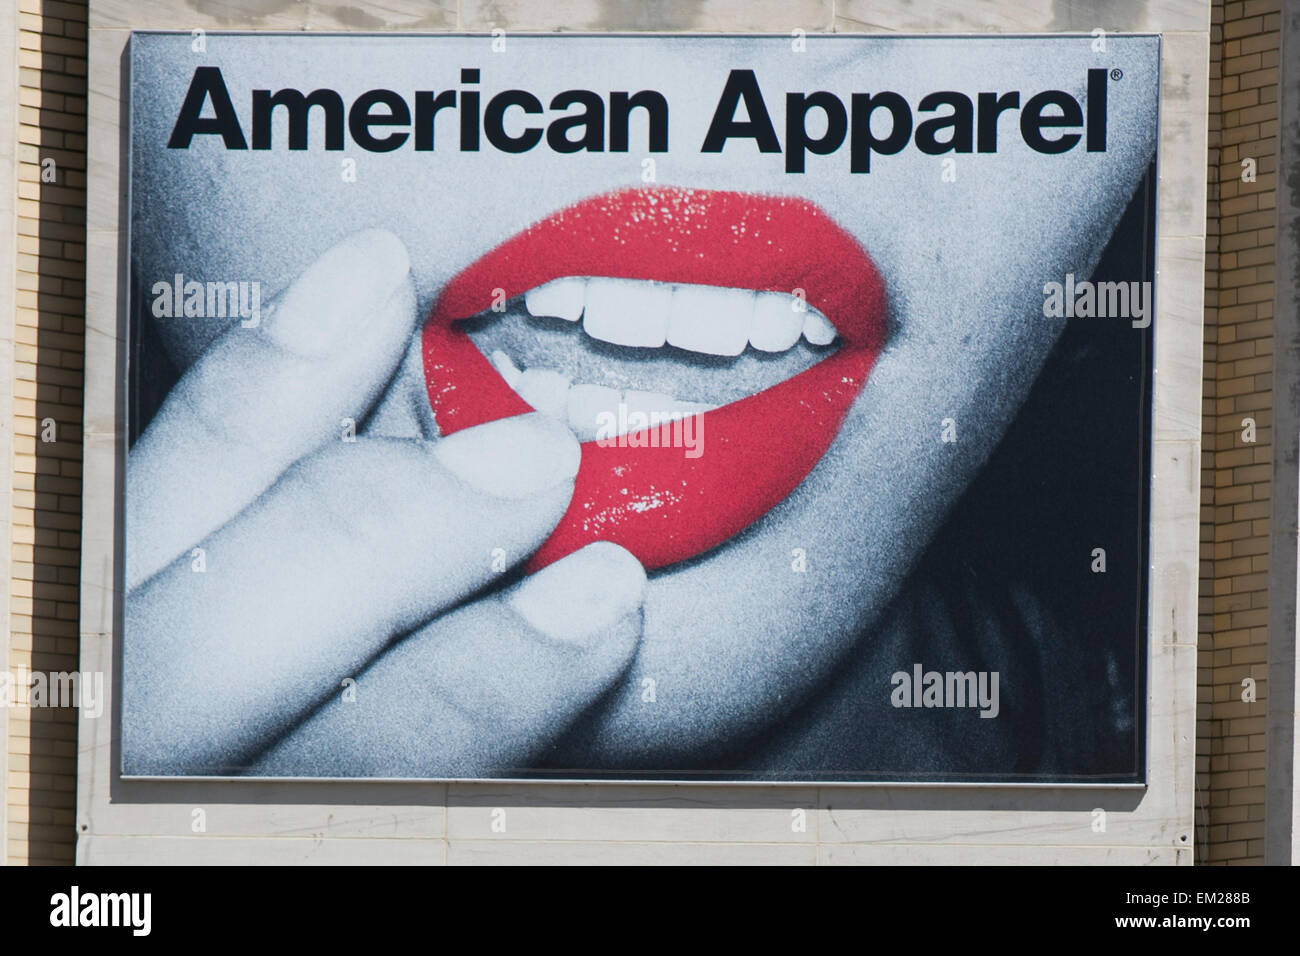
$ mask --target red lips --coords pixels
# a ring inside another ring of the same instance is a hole
[[[602,276],[795,293],[796,288],[835,325],[843,341],[840,350],[801,373],[759,393],[704,414],[702,455],[690,459],[680,447],[605,447],[586,441],[569,510],[526,567],[533,572],[596,540],[613,541],[630,550],[649,570],[688,559],[726,541],[779,503],[803,480],[831,443],[846,412],[866,380],[885,337],[885,294],[881,277],[862,247],[816,206],[804,200],[728,192],[658,187],[629,189],[584,200],[530,226],[459,273],[444,288],[422,333],[425,377],[433,413],[443,434],[532,410],[501,377],[464,332],[452,324],[489,308],[497,288],[510,298],[561,276]]]

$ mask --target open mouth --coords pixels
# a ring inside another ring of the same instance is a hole
[[[649,186],[584,199],[529,227],[470,265],[445,286],[422,333],[424,370],[432,412],[442,434],[534,410],[566,421],[582,442],[582,459],[569,509],[526,568],[536,570],[598,539],[619,543],[651,570],[691,558],[729,539],[775,506],[800,483],[828,448],[886,338],[884,283],[863,248],[817,207],[803,199]]]

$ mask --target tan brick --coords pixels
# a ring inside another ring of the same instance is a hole
[[[1227,58],[1222,61],[1222,71],[1225,76],[1246,74],[1260,69],[1262,65],[1260,52],[1253,53],[1241,56]],[[1224,105],[1220,102],[1220,110],[1229,110],[1237,107],[1230,105]]]
[[[1278,33],[1261,34],[1242,38],[1233,49],[1234,56],[1258,52],[1279,50],[1280,44],[1280,37]]]
[[[1245,248],[1237,254],[1236,263],[1241,266],[1252,266],[1266,264],[1273,264],[1275,260],[1275,248],[1271,245],[1263,247]]]
[[[1241,88],[1255,88],[1271,86],[1275,87],[1278,83],[1278,69],[1275,65],[1266,69],[1261,69],[1243,74],[1240,78]]]
[[[1252,17],[1225,22],[1223,34],[1225,41],[1249,37],[1263,32],[1263,20],[1261,16]],[[1243,43],[1243,52],[1247,52]]]
[[[1259,94],[1257,89],[1247,89],[1228,94],[1221,97],[1220,105],[1223,110],[1230,111],[1256,106],[1259,102]],[[1257,54],[1253,59],[1258,62]]]
[[[1246,0],[1243,4],[1243,16],[1249,16],[1262,15],[1279,12],[1282,0]]]

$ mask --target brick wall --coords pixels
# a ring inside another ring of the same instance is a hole
[[[13,476],[10,673],[74,671],[78,666],[78,608],[81,505],[81,437],[85,227],[86,3],[19,0],[18,198],[14,394],[14,472]],[[14,708],[10,714],[8,740],[7,821],[7,863],[72,863],[74,840],[76,710]]]
[[[1263,862],[1272,382],[1272,331],[1280,0],[1213,3],[1211,54],[1202,485],[1201,607],[1198,674],[1197,859],[1207,863]],[[1243,182],[1243,160],[1255,160],[1255,182]],[[1257,701],[1242,700],[1246,678],[1254,679]],[[1248,417],[1256,424],[1255,442],[1244,437]]]

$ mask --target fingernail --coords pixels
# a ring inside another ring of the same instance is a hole
[[[509,600],[510,607],[532,626],[554,640],[579,645],[589,645],[594,639],[612,631],[622,620],[639,612],[644,601],[647,584],[646,574],[639,561],[627,550],[610,542],[595,542],[534,574],[519,585]]]
[[[437,442],[434,453],[441,464],[463,482],[478,491],[502,498],[524,498],[574,478],[579,468],[581,452],[577,439],[568,428],[554,419],[538,413],[531,413],[496,421],[455,433]]]
[[[336,348],[351,335],[365,335],[367,317],[387,303],[410,282],[410,266],[408,254],[401,240],[387,231],[372,229],[353,234],[329,249],[296,279],[277,304],[274,314],[266,317],[266,333],[281,346],[297,354],[312,355],[326,353]]]

